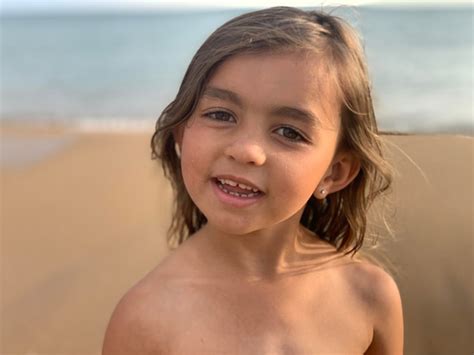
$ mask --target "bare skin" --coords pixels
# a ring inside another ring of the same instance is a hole
[[[315,241],[315,236],[306,231],[293,249],[301,258],[290,263],[281,263],[280,272],[269,279],[247,278],[219,260],[225,256],[216,252],[203,234],[197,234],[187,241],[141,281],[124,297],[114,313],[106,337],[103,354],[237,354],[402,354],[403,336],[400,299],[395,285],[389,276],[378,268],[365,262],[359,262],[336,251],[334,247],[323,241]]]
[[[291,53],[239,55],[227,60],[217,69],[191,117],[175,134],[182,149],[181,168],[187,191],[207,219],[208,223],[183,244],[127,294],[118,305],[110,322],[104,342],[104,354],[259,354],[402,354],[403,331],[400,299],[396,285],[388,275],[378,268],[343,255],[299,225],[303,209],[311,195],[320,198],[345,188],[359,172],[359,163],[350,152],[337,149],[340,126],[337,96],[317,57]],[[258,187],[258,197],[248,200],[225,193],[218,185],[222,177]]]

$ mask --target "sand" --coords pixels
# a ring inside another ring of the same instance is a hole
[[[119,298],[139,279],[156,265],[167,253],[165,234],[169,221],[172,194],[157,162],[150,160],[149,140],[151,133],[83,133],[57,128],[49,129],[4,127],[2,131],[1,206],[1,279],[2,333],[1,354],[99,354],[104,331],[111,313]],[[473,138],[460,136],[387,136],[389,156],[398,170],[393,193],[395,211],[391,218],[397,241],[386,242],[385,249],[397,267],[396,277],[401,292],[405,315],[406,354],[465,354],[474,352],[473,339],[474,292],[472,274],[473,230]]]

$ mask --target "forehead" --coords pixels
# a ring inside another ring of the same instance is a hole
[[[301,107],[312,111],[321,119],[325,121],[325,117],[331,123],[339,116],[340,101],[336,93],[335,86],[327,67],[325,60],[312,53],[291,53],[284,52],[278,53],[243,54],[237,55],[228,59],[222,63],[211,77],[208,84],[209,87],[216,87],[237,93],[245,106],[263,110],[269,106],[282,105]]]

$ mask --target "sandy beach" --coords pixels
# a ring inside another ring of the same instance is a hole
[[[87,133],[55,127],[51,128],[3,127],[1,134],[1,285],[2,327],[1,354],[99,354],[106,325],[114,307],[123,293],[167,255],[165,236],[169,221],[172,194],[157,162],[150,159],[149,141],[152,132]],[[386,137],[388,156],[397,169],[392,196],[395,211],[390,216],[396,239],[385,242],[385,251],[396,266],[396,278],[401,292],[404,309],[406,354],[466,354],[474,352],[473,331],[474,304],[473,263],[473,138],[464,136],[391,135]]]

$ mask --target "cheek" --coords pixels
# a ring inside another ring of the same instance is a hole
[[[207,173],[208,165],[209,153],[206,149],[207,145],[201,143],[206,141],[206,138],[202,136],[201,131],[193,126],[189,128],[185,128],[182,139],[181,154],[181,167],[184,181],[187,188],[190,189]]]
[[[277,169],[281,172],[278,185],[279,185],[278,189],[282,192],[286,199],[290,196],[300,203],[305,203],[312,195],[326,172],[330,162],[330,159],[326,158],[314,158],[314,156],[307,159],[289,159],[287,164],[281,166]]]
[[[287,178],[288,182],[288,192],[297,197],[306,201],[313,193],[321,178],[323,173],[320,169],[316,168],[311,168],[311,165],[306,165],[302,164],[289,173]]]
[[[182,148],[181,157],[181,168],[185,184],[186,184],[189,189],[188,185],[192,183],[196,179],[197,167],[199,164],[199,159],[198,161],[200,155],[198,153],[193,147],[189,145],[183,144]]]

